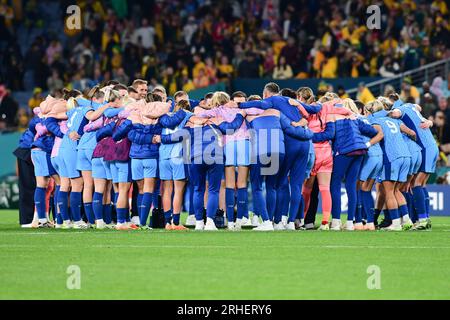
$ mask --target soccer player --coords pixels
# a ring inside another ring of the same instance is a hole
[[[225,133],[223,137],[224,152],[225,158],[225,171],[226,191],[225,195],[226,205],[226,211],[229,230],[240,230],[243,224],[244,217],[248,215],[248,197],[247,184],[250,161],[250,137],[245,122],[242,122],[241,127],[236,130],[231,130]],[[233,107],[229,107],[225,104],[230,101],[230,97],[224,92],[215,92],[212,98],[213,108],[198,114],[199,117],[208,118],[220,117],[228,122],[232,122],[240,109]],[[234,222],[235,188],[237,192],[237,214],[236,225]],[[237,170],[237,180],[235,175]]]
[[[46,195],[47,190],[50,181],[50,177],[59,182],[59,178],[56,171],[51,163],[51,154],[54,143],[55,133],[60,136],[63,134],[59,131],[59,125],[49,127],[53,130],[49,131],[45,126],[45,121],[47,120],[42,112],[48,103],[50,97],[41,103],[38,115],[40,119],[35,124],[34,131],[36,131],[36,135],[31,147],[31,157],[35,169],[36,183],[36,187],[34,195],[35,204],[38,217],[38,228],[50,228],[54,226],[48,220],[48,213],[47,209],[49,206],[47,202]]]
[[[334,155],[333,162],[333,171],[331,177],[330,188],[332,199],[332,222],[329,230],[341,230],[341,222],[340,218],[341,210],[341,183],[345,177],[345,186],[348,198],[348,217],[345,228],[347,230],[354,230],[353,220],[357,206],[357,181],[363,157],[367,152],[369,146],[363,139],[364,135],[372,138],[377,134],[377,130],[353,116],[335,115],[335,135],[333,141],[333,151]],[[345,104],[335,104],[335,107],[343,107]]]
[[[399,96],[395,94],[390,96],[391,100],[395,101],[390,116],[396,118],[400,118],[407,127],[413,130],[416,134],[416,140],[418,144],[422,149],[422,162],[417,174],[412,185],[414,207],[418,215],[418,220],[413,229],[416,230],[423,230],[431,228],[431,222],[429,218],[429,196],[426,188],[426,184],[431,173],[435,172],[439,151],[430,129],[432,122],[424,118],[416,105],[408,103],[404,104],[398,97]]]
[[[301,201],[301,187],[305,178],[310,142],[307,140],[298,140],[287,135],[286,142],[286,155],[279,172],[280,177],[277,192],[277,205],[276,214],[274,219],[276,230],[284,230],[286,227],[290,229],[295,229],[294,221],[297,216]],[[265,109],[274,108],[282,112],[293,122],[298,122],[302,117],[298,109],[293,107],[291,103],[296,101],[290,98],[279,96],[280,87],[274,83],[269,83],[265,85],[263,93],[263,100],[248,101],[239,104],[239,108],[258,108]],[[286,201],[290,203],[289,210],[289,225],[283,223],[281,219],[283,214],[282,209],[285,205]],[[311,106],[301,103],[302,107],[309,108],[311,114],[320,111],[321,106]]]
[[[378,125],[382,128],[383,134],[383,139],[380,144],[383,152],[383,168],[381,176],[382,183],[386,200],[386,204],[392,224],[382,229],[392,231],[402,231],[402,220],[409,229],[409,217],[405,198],[400,191],[400,184],[406,182],[411,158],[408,148],[402,136],[402,131],[410,135],[414,135],[414,132],[408,128],[398,120],[387,117],[387,111],[383,109],[383,105],[378,99],[369,103],[365,106],[365,110],[368,114],[368,119],[370,123]]]
[[[167,218],[165,228],[168,230],[186,230],[186,227],[180,225],[180,216],[186,180],[186,171],[182,152],[183,146],[181,142],[175,143],[171,142],[171,134],[176,135],[177,131],[182,129],[193,114],[189,112],[190,106],[188,100],[178,100],[172,113],[162,116],[159,121],[163,127],[161,138],[162,143],[159,149],[159,176],[163,183],[163,194],[162,198],[164,213],[166,217],[172,217],[172,224]]]
[[[378,134],[371,139],[365,136],[363,138],[365,143],[369,145],[368,152],[364,157],[359,175],[359,182],[358,203],[360,206],[360,212],[356,212],[355,220],[356,222],[354,226],[355,230],[364,230],[373,231],[375,230],[374,217],[375,204],[372,195],[372,189],[377,177],[381,175],[383,167],[383,152],[379,143],[383,137],[383,132],[380,125],[376,124],[372,126],[377,130]],[[367,124],[371,124],[364,114],[364,104],[359,101],[355,101],[356,110],[353,112],[358,115],[358,118]],[[366,219],[366,223],[363,227],[362,222],[363,215]]]

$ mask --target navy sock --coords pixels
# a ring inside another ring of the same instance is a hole
[[[112,215],[111,217],[112,208],[111,204],[107,204],[103,205],[103,219],[106,224],[110,224],[112,221]]]
[[[63,222],[62,215],[59,213],[57,213],[56,216],[56,223],[59,225],[63,224]]]
[[[147,220],[149,215],[152,201],[153,197],[153,194],[151,193],[145,193],[142,195],[142,199],[139,213],[140,222],[141,226],[145,226],[147,224]]]
[[[172,220],[172,210],[169,210],[164,212],[165,224],[168,225],[166,224],[171,224]]]
[[[117,206],[117,202],[119,194],[120,193],[116,192],[114,194],[114,199],[113,200],[114,206]]]
[[[371,191],[361,191],[362,208],[366,215],[367,222],[370,223],[374,222],[374,201],[372,196]]]
[[[421,186],[417,186],[412,188],[413,194],[414,207],[418,215],[419,220],[420,219],[427,219],[425,197],[424,188],[420,187]]]
[[[377,222],[382,210],[378,209],[374,209],[374,222]]]
[[[406,205],[401,205],[398,210],[401,217],[404,217],[405,216],[409,217],[409,214],[407,205],[405,204]]]
[[[84,207],[86,215],[90,224],[94,224],[95,222],[94,214],[93,209],[92,202],[88,203],[84,203]]]
[[[117,222],[122,224],[126,222],[126,215],[130,213],[129,212],[128,208],[118,208],[116,209],[117,213]]]
[[[98,192],[94,192],[93,199],[92,208],[94,213],[95,219],[95,220],[99,220],[103,219],[103,194]]]
[[[422,187],[425,199],[425,210],[427,217],[428,218],[429,218],[430,208],[430,199],[428,191],[426,187]]]
[[[63,220],[65,221],[70,220],[69,214],[68,211],[68,192],[63,191],[59,191],[58,194],[57,204],[61,215]]]
[[[173,216],[173,224],[177,226],[180,224],[180,213],[174,213]]]
[[[399,210],[397,209],[390,209],[389,211],[388,209],[389,215],[391,220],[398,219],[400,217],[399,214]]]
[[[58,218],[59,215],[57,207],[58,207],[57,203],[58,199],[58,195],[60,188],[60,186],[58,185],[56,185],[53,197],[52,198],[52,205],[53,215],[55,219],[57,222],[57,224],[61,224],[62,223],[58,223]],[[59,217],[59,219],[63,219],[60,217]],[[59,220],[60,221],[62,220]]]
[[[247,188],[238,188],[237,191],[237,216],[238,218],[242,218],[245,216],[249,217],[248,216],[248,195]]]
[[[411,220],[415,223],[418,219],[416,211],[414,205],[413,197],[412,193],[408,192],[407,191],[404,195],[407,200],[408,208],[409,215]]]
[[[81,211],[82,193],[80,192],[73,192],[73,190],[70,194],[70,207],[73,220],[73,221],[77,222],[81,220]]]
[[[388,209],[384,209],[383,211],[384,217],[386,221],[392,221],[392,217],[390,215],[390,211]]]
[[[46,193],[46,188],[36,187],[34,195],[34,199],[37,212],[39,220],[40,219],[46,219],[46,201],[45,197]]]
[[[225,192],[226,210],[227,219],[229,222],[233,222],[234,220],[234,214],[235,194],[235,190],[231,188],[226,188]]]

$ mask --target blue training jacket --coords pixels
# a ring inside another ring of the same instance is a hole
[[[36,132],[35,127],[37,123],[39,123],[40,118],[36,116],[30,120],[29,125],[25,132],[22,135],[19,141],[19,147],[22,148],[27,149],[31,149],[34,139]]]
[[[373,137],[377,134],[377,130],[370,125],[366,123],[359,119],[354,120],[350,119],[340,119],[335,122],[335,135],[333,141],[333,150],[335,155],[346,154],[358,150],[367,150],[367,145],[366,147],[364,136]]]

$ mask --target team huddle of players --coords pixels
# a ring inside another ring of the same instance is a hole
[[[430,130],[432,122],[422,117],[420,105],[402,102],[395,92],[365,104],[348,98],[342,99],[331,91],[316,99],[311,88],[281,89],[274,83],[265,84],[263,96],[247,96],[239,90],[230,96],[224,92],[209,93],[200,101],[190,100],[186,92],[177,92],[172,99],[168,99],[165,88],[158,86],[148,93],[147,81],[136,80],[128,87],[115,81],[94,87],[85,95],[76,90],[64,90],[62,96],[48,96],[35,111],[35,115],[19,143],[31,146],[37,186],[35,192],[36,226],[42,228],[84,229],[89,228],[126,230],[149,229],[149,215],[161,196],[165,230],[185,230],[187,226],[195,226],[195,230],[217,230],[219,216],[228,230],[238,230],[248,226],[258,231],[314,229],[314,223],[305,223],[305,216],[316,193],[312,192],[317,185],[321,199],[322,221],[318,230],[424,230],[431,227],[429,216],[429,199],[426,185],[429,175],[435,171],[438,149]],[[347,222],[341,223],[341,186],[344,182],[348,200]],[[249,191],[252,195],[253,215],[249,217],[248,202]],[[179,220],[183,209],[189,213],[184,225]],[[48,212],[53,205],[54,221],[50,220]],[[384,212],[384,220],[378,224],[380,212]],[[376,199],[371,195],[375,183]]]

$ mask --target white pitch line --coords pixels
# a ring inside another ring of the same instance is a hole
[[[263,249],[270,248],[301,248],[324,249],[446,249],[444,250],[450,249],[450,246],[363,246],[341,245],[294,245],[266,246],[263,245],[259,246],[252,246],[252,248],[259,248]],[[114,245],[97,245],[87,246],[87,248],[100,248],[98,249],[107,248],[116,249],[123,248],[131,248],[135,249],[148,248],[180,249],[236,249],[243,248],[242,246],[224,245]],[[0,248],[42,248],[42,246],[35,245],[5,244],[0,244]],[[48,248],[69,248],[74,247],[71,245],[52,245]]]

